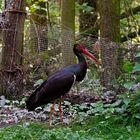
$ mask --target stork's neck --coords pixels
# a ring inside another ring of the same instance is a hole
[[[77,56],[79,63],[81,62],[85,62],[86,64],[86,61],[83,55],[83,54],[75,52],[76,57]]]
[[[86,74],[87,68],[87,64],[85,59],[83,55],[84,54],[78,53],[76,51],[75,55],[77,56],[79,63],[77,64],[77,68],[74,69],[76,77],[76,81],[78,81],[78,82],[83,80]]]

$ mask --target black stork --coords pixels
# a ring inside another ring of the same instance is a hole
[[[100,64],[100,62],[86,49],[84,45],[80,44],[75,44],[73,49],[74,53],[77,57],[79,62],[78,64],[71,65],[64,68],[60,70],[48,78],[49,79],[45,81],[34,91],[26,102],[26,106],[28,110],[28,111],[32,111],[36,108],[40,106],[48,103],[53,101],[54,102],[51,108],[50,114],[49,127],[52,119],[52,114],[54,111],[54,106],[56,102],[56,99],[60,98],[60,102],[59,106],[60,116],[61,121],[63,122],[62,115],[62,111],[61,106],[62,96],[63,96],[67,93],[68,93],[75,81],[77,81],[79,82],[83,80],[86,74],[87,68],[87,64],[85,59],[83,55],[84,54],[91,58],[93,60],[98,64]]]

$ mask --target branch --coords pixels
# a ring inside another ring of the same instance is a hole
[[[135,14],[139,12],[140,12],[140,5],[134,8],[131,8],[128,10],[124,12],[120,15],[120,19],[126,18],[130,16],[131,14]]]
[[[128,40],[128,38],[132,38],[130,39],[137,37],[137,35],[140,35],[140,27],[137,33],[136,31],[134,32],[132,32],[126,35],[121,38],[121,42],[129,41]]]

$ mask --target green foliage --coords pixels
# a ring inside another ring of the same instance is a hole
[[[88,140],[86,139],[93,140],[101,140],[112,139],[116,140],[133,139],[139,139],[140,135],[140,127],[139,123],[140,119],[140,110],[139,112],[140,104],[140,91],[138,90],[133,94],[130,92],[125,93],[120,95],[118,100],[111,104],[105,104],[101,101],[100,101],[96,103],[80,104],[81,105],[77,104],[72,105],[69,101],[64,101],[63,107],[66,106],[64,110],[64,114],[67,112],[71,113],[76,114],[73,122],[72,122],[66,127],[62,127],[61,125],[54,128],[48,129],[47,126],[47,121],[45,125],[45,123],[38,123],[24,122],[24,123],[5,128],[0,129],[0,139],[3,140],[24,140],[28,139],[35,140],[47,140],[45,139],[54,140]],[[25,99],[21,100],[24,102]]]
[[[89,6],[87,2],[86,4],[86,2],[81,5],[77,2],[76,3],[76,10],[81,11],[86,13],[90,13],[93,9],[93,7]]]
[[[51,17],[52,18],[55,19],[53,18],[58,18],[60,15],[60,10],[59,5],[53,2],[50,2],[49,7],[50,12],[49,10]]]
[[[132,62],[128,60],[127,62],[126,60],[123,66],[123,68],[125,72],[130,72],[128,73],[132,72],[133,68],[133,63]]]
[[[34,87],[37,86],[41,85],[43,83],[43,79],[40,79],[36,81],[34,85]]]
[[[140,72],[140,64],[136,63],[134,67],[133,68],[133,72]]]
[[[140,52],[138,53],[137,53],[135,57],[140,57]]]
[[[122,116],[123,116],[126,123],[131,123],[135,125],[139,124],[137,125],[139,125],[140,117],[140,110],[139,112],[140,104],[140,91],[139,89],[136,93],[135,91],[135,94],[130,93],[126,93],[123,95],[121,95],[121,96],[123,103],[121,107],[122,110],[123,108],[123,111]]]
[[[122,76],[123,78],[121,79],[120,77],[119,82],[128,90],[130,90],[137,86],[137,85],[139,82],[140,78],[139,74],[140,70],[140,63],[135,62],[137,63],[132,62],[129,60],[125,60],[123,65],[123,69],[124,73],[123,71]],[[140,54],[139,53],[134,57],[137,57],[138,58]]]
[[[115,108],[116,112],[121,114],[124,119],[126,123],[138,124],[138,123],[140,120],[140,113],[139,109],[140,105],[140,83],[139,85],[140,78],[139,74],[140,70],[140,65],[139,63],[135,63],[128,60],[127,59],[124,63],[123,67],[124,71],[123,76],[124,74],[124,78],[122,84],[122,85],[126,90],[126,92],[120,95],[119,98],[122,102],[121,106]],[[139,57],[140,56],[139,52],[135,57]]]
[[[0,11],[2,11],[2,9],[4,6],[4,1],[2,0],[0,0]]]
[[[44,124],[33,124],[26,123],[12,127],[6,128],[8,129],[3,129],[0,133],[0,139],[3,140],[24,140],[28,139],[33,140],[48,140],[46,139],[53,140],[76,140],[80,139],[85,140],[88,138],[88,139],[92,139],[92,137],[86,135],[86,131],[75,131],[75,132],[70,128],[64,128],[50,129],[50,130],[46,128]]]
[[[133,82],[125,82],[123,86],[127,89],[130,90],[134,87],[135,83]]]
[[[113,115],[109,118],[99,115],[101,116],[91,117],[87,119],[89,120],[84,120],[83,123],[79,122],[75,123],[72,125],[68,127],[62,127],[47,129],[47,124],[41,123],[26,123],[20,124],[6,128],[0,129],[0,139],[3,140],[29,140],[27,139],[34,140],[105,140],[110,139],[117,140],[132,139],[134,140],[139,139],[140,135],[140,126],[136,127],[135,125],[129,125],[131,124],[125,125],[123,122],[125,121],[120,117],[122,116]]]

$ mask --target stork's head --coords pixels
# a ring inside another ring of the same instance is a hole
[[[92,54],[90,53],[86,47],[82,44],[74,44],[74,46],[73,50],[75,54],[79,53],[83,53],[84,54],[90,58],[98,64],[100,64],[99,60]]]

